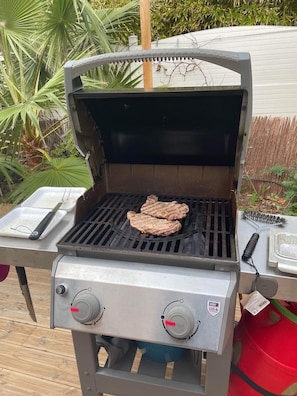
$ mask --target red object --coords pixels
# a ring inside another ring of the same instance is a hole
[[[297,326],[296,303],[294,304],[276,300],[272,300],[270,304],[256,316],[251,315],[248,311],[244,310],[240,321],[235,329],[233,347],[233,364],[235,367],[231,373],[229,387],[229,396],[245,396],[264,395],[260,391],[265,391],[275,395],[297,395]]]
[[[10,268],[10,266],[9,265],[1,264],[0,265],[0,282],[4,281],[8,275]]]
[[[165,320],[165,325],[170,326],[176,326],[176,322]]]
[[[75,307],[71,307],[70,310],[72,312],[79,312],[79,308]]]

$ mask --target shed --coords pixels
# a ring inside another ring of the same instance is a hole
[[[253,86],[253,116],[294,117],[297,112],[297,27],[275,26],[233,26],[206,30],[167,38],[152,43],[152,48],[202,48],[241,52],[249,52],[252,60]],[[163,86],[230,85],[238,83],[238,76],[233,72],[206,62],[182,61],[153,63],[153,77],[155,86]],[[135,39],[131,38],[130,44],[136,50]]]

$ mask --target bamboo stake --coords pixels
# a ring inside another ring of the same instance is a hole
[[[141,37],[142,49],[145,50],[151,49],[151,39],[150,16],[150,0],[140,0],[140,17],[141,33]],[[152,89],[152,66],[151,62],[143,62],[143,71],[144,89],[148,90]]]

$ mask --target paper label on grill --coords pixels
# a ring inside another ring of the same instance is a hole
[[[249,295],[244,297],[241,301],[241,305],[253,315],[255,316],[256,315],[264,309],[264,308],[271,302],[267,299],[260,293],[257,290],[255,291]]]
[[[207,309],[209,313],[213,316],[217,315],[220,311],[221,303],[217,301],[213,301],[209,300],[207,303]]]

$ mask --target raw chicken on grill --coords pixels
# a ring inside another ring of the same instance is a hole
[[[176,232],[181,229],[181,224],[178,220],[170,221],[165,219],[161,219],[148,215],[141,213],[137,213],[133,211],[129,211],[127,214],[127,217],[130,222],[130,225],[134,228],[138,229],[142,233],[146,233],[158,236],[167,236]]]
[[[149,195],[145,203],[141,207],[140,212],[158,218],[170,220],[175,220],[182,219],[186,217],[189,210],[188,205],[184,203],[180,204],[175,201],[168,202],[158,201],[158,197],[154,195]]]

